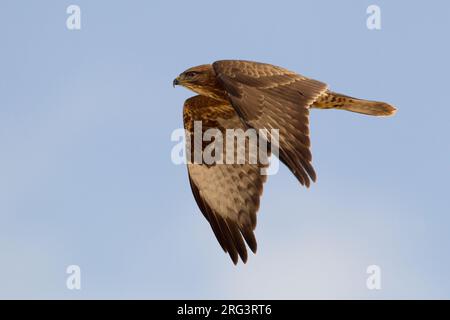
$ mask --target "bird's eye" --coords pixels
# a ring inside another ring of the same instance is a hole
[[[186,77],[191,78],[197,75],[199,73],[192,71],[188,72],[185,73]]]

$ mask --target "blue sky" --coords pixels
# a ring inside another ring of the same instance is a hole
[[[0,298],[332,298],[450,298],[450,221],[449,188],[450,172],[448,80],[450,48],[447,41],[449,4],[443,1],[409,3],[405,1],[210,1],[22,1],[0,1]],[[192,92],[170,86],[174,77],[188,67],[221,59],[246,59],[277,64],[327,83],[332,90],[361,98],[389,101],[400,109],[394,118],[379,119],[340,111],[313,110],[311,117],[312,150],[319,181],[309,189],[302,188],[285,167],[266,183],[257,226],[258,252],[244,265],[234,266],[221,250],[192,197],[185,167],[172,164],[170,132],[182,126],[182,103]],[[82,30],[69,32],[66,27],[66,9],[71,3],[81,6]],[[371,31],[366,28],[366,8],[373,3],[381,7],[382,30]],[[73,264],[81,266],[82,290],[67,290],[65,267]],[[366,289],[367,265],[378,264],[382,271],[382,289],[373,291]]]

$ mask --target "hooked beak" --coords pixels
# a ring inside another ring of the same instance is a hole
[[[174,79],[173,82],[173,86],[174,88],[177,84],[178,86],[180,82],[179,81],[178,77]]]

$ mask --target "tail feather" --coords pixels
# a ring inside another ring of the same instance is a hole
[[[394,115],[397,109],[393,106],[387,103],[382,102],[359,99],[347,96],[329,91],[328,91],[322,95],[313,103],[312,107],[322,109],[340,109],[363,114],[375,116],[390,116]]]

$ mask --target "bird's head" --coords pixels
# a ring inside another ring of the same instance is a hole
[[[221,96],[223,95],[218,92],[219,85],[217,84],[216,75],[214,70],[211,64],[202,65],[190,68],[183,72],[176,78],[173,81],[173,86],[180,85],[189,89],[201,95],[217,98],[218,94]]]

